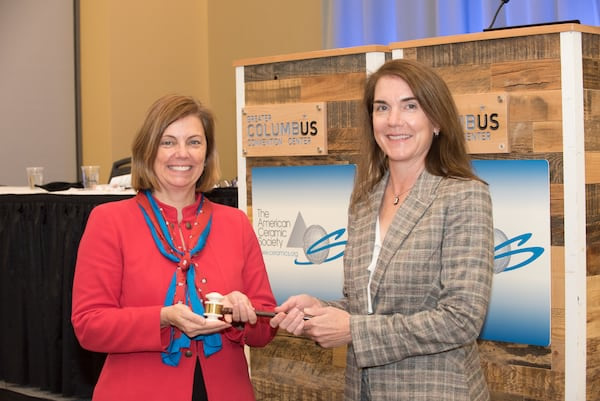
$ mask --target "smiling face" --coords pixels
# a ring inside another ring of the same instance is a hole
[[[161,187],[156,189],[156,194],[159,198],[171,197],[176,194],[194,197],[196,183],[203,172],[207,148],[204,128],[199,118],[194,115],[188,115],[170,124],[163,132],[153,166],[154,172]]]
[[[384,153],[388,156],[390,165],[395,164],[416,167],[424,167],[426,157],[433,139],[433,133],[436,128],[424,112],[407,83],[401,78],[394,76],[383,76],[377,81],[374,92],[372,120],[375,140]]]

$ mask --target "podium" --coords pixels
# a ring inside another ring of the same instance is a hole
[[[551,343],[549,347],[537,347],[498,342],[480,341],[480,349],[490,391],[499,398],[514,396],[538,400],[576,400],[595,399],[600,387],[599,365],[600,319],[600,211],[598,207],[600,183],[600,29],[575,24],[561,24],[455,36],[390,44],[392,58],[412,58],[434,67],[447,82],[455,96],[467,93],[508,92],[508,153],[474,154],[473,159],[544,159],[548,161],[550,173],[551,273]]]
[[[255,167],[348,164],[356,163],[361,154],[356,136],[358,110],[366,75],[379,67],[390,54],[386,46],[367,46],[358,48],[328,50],[281,56],[242,60],[235,63],[236,71],[237,136],[238,166],[238,206],[252,216],[252,184],[251,169]],[[250,353],[250,369],[257,400],[343,400],[344,373],[346,348],[323,349],[306,339],[285,334],[281,330],[270,345],[264,348],[251,348]],[[327,138],[326,153],[308,156],[272,155],[256,157],[245,157],[244,152],[246,146],[243,142],[242,119],[248,107],[270,105],[274,107],[289,104],[306,104],[312,102],[326,102]]]
[[[507,146],[494,151],[472,153],[473,159],[490,160],[544,159],[548,161],[550,178],[551,288],[551,341],[548,347],[479,340],[480,354],[492,398],[498,400],[595,400],[600,390],[600,28],[571,23],[494,31],[393,43],[388,45],[323,51],[239,61],[235,63],[237,92],[239,205],[251,215],[252,187],[250,169],[259,166],[355,163],[361,155],[353,134],[360,127],[355,118],[366,76],[388,58],[411,58],[431,66],[445,79],[454,95],[508,93]],[[323,349],[304,338],[290,336],[280,332],[271,344],[262,349],[250,349],[250,361],[252,378],[258,400],[342,400],[346,349]],[[311,156],[281,156],[247,157],[243,154],[242,113],[246,106],[291,103],[305,101],[325,102],[327,107],[327,154]]]

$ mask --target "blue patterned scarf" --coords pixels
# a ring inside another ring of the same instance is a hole
[[[189,305],[193,312],[200,315],[204,315],[204,308],[195,288],[195,269],[196,265],[191,259],[203,249],[210,230],[212,219],[212,204],[202,194],[196,214],[196,220],[193,225],[191,233],[191,243],[197,242],[189,250],[181,251],[176,248],[166,222],[157,204],[150,191],[146,190],[138,193],[136,199],[141,209],[156,245],[162,255],[178,265],[174,273],[166,295],[164,305],[169,306],[179,302]],[[190,338],[175,327],[171,327],[170,341],[166,351],[161,354],[163,363],[172,366],[177,366],[181,357],[181,349],[189,348],[192,340],[203,341],[204,352],[207,357],[219,351],[223,345],[219,332],[208,335],[200,335]]]

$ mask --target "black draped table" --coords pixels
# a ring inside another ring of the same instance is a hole
[[[90,398],[105,356],[82,349],[75,337],[70,321],[72,285],[78,245],[90,212],[96,205],[131,197],[132,193],[82,194],[32,193],[28,194],[0,194],[0,321],[2,325],[0,332],[0,381],[38,388],[71,397]],[[213,201],[237,207],[237,188],[217,188],[206,195]]]

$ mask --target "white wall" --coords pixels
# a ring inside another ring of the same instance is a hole
[[[77,181],[75,58],[74,0],[0,0],[0,185],[26,185],[25,166],[45,166],[45,182],[58,181]]]

